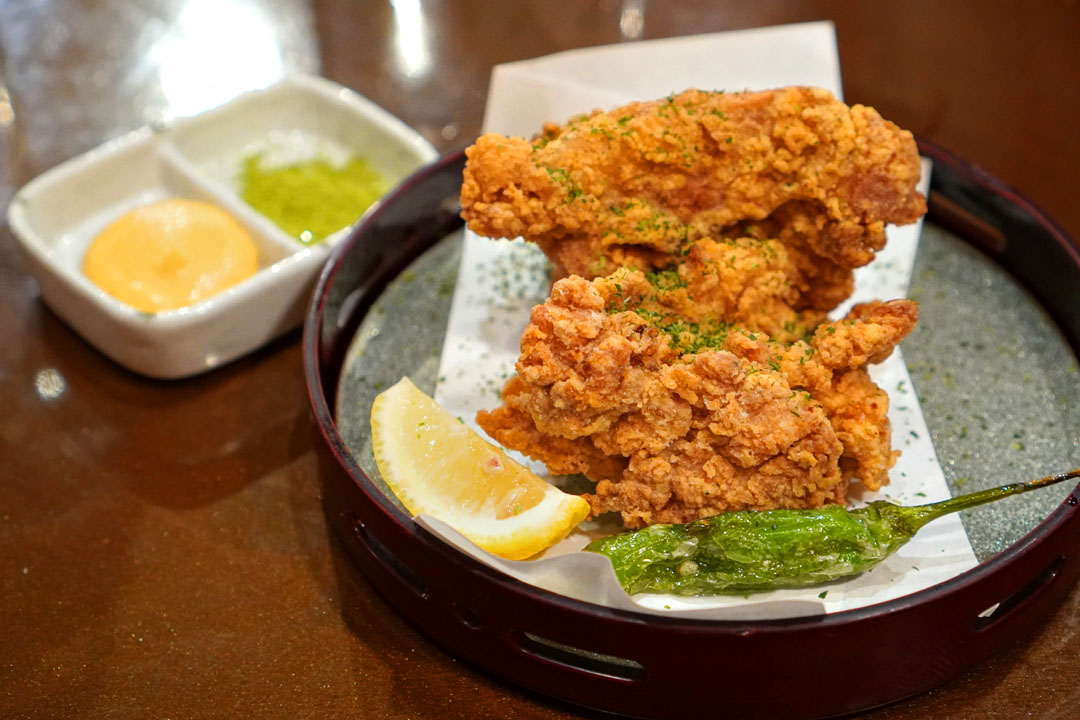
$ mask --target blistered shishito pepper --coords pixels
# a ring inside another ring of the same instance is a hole
[[[729,512],[688,524],[653,526],[596,540],[585,549],[610,557],[620,583],[629,594],[644,592],[689,595],[747,594],[783,588],[812,586],[854,575],[875,566],[911,539],[920,528],[938,517],[1080,476],[1080,469],[1034,481],[1007,485],[924,505],[907,507],[880,500],[853,511],[836,504],[818,509]]]

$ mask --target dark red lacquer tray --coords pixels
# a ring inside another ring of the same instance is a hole
[[[1076,489],[1029,530],[969,571],[945,583],[884,604],[812,618],[751,622],[686,620],[625,612],[576,601],[520,583],[468,558],[419,528],[373,483],[343,441],[333,410],[346,352],[365,314],[390,282],[412,261],[461,226],[456,203],[465,156],[456,152],[418,173],[393,192],[334,252],[318,283],[304,329],[304,363],[321,460],[326,515],[358,566],[401,613],[442,647],[501,677],[551,697],[593,709],[642,718],[682,718],[699,711],[731,718],[818,718],[844,714],[888,703],[934,687],[1030,631],[1059,603],[1080,574],[1080,492]],[[1005,268],[1048,314],[1075,359],[1080,343],[1080,254],[1061,229],[1035,207],[995,179],[924,141],[919,150],[934,161],[928,221],[951,231]]]

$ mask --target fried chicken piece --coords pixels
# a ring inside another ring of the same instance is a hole
[[[549,126],[534,142],[487,133],[468,149],[461,198],[464,217],[473,231],[489,237],[523,237],[540,245],[563,274],[597,277],[608,273],[600,262],[649,270],[664,268],[693,240],[741,235],[747,224],[776,218],[772,234],[795,247],[803,294],[810,300],[799,309],[828,310],[851,291],[850,269],[866,264],[883,245],[885,223],[912,223],[925,212],[925,199],[914,189],[921,169],[912,135],[881,118],[873,108],[845,105],[822,89],[794,87],[760,92],[730,93],[689,90],[659,101],[635,103],[573,120],[564,127]]]
[[[858,306],[847,319],[819,326],[809,341],[779,342],[759,333],[703,316],[693,323],[664,310],[653,281],[644,272],[623,270],[591,282],[576,276],[557,281],[547,302],[535,307],[524,334],[517,372],[504,388],[502,408],[477,414],[478,423],[499,442],[546,463],[554,473],[581,473],[598,483],[588,497],[594,513],[620,511],[628,528],[659,522],[685,522],[729,510],[816,506],[845,500],[848,482],[857,475],[869,488],[884,484],[893,458],[886,415],[887,399],[869,380],[862,365],[887,354],[915,324],[916,304],[906,300]]]
[[[719,318],[749,330],[760,330],[778,340],[789,341],[797,339],[810,332],[825,318],[825,312],[815,309],[799,310],[804,304],[800,285],[803,275],[798,266],[796,257],[778,240],[743,237],[719,241],[706,238],[690,244],[674,266],[645,274],[653,288],[651,296],[632,298],[638,311],[660,312],[690,322]]]
[[[875,301],[854,306],[844,319],[819,326],[810,341],[812,359],[808,362],[804,343],[794,343],[780,359],[781,370],[793,385],[806,389],[823,407],[844,448],[840,469],[846,478],[857,477],[868,490],[877,490],[888,483],[888,471],[894,464],[899,453],[892,449],[890,424],[887,416],[889,405],[888,395],[871,380],[865,366],[883,361],[914,327],[918,318],[918,304],[909,300],[894,300],[887,302]]]
[[[854,276],[851,268],[819,255],[814,250],[810,240],[819,238],[825,230],[825,216],[806,203],[790,202],[779,208],[763,221],[739,223],[724,230],[731,236],[763,239],[774,238],[784,246],[796,270],[787,280],[800,292],[795,306],[800,310],[827,313],[849,297],[854,288]]]
[[[864,367],[836,373],[829,387],[820,390],[813,396],[823,407],[837,436],[845,449],[840,461],[841,473],[846,477],[858,477],[868,490],[876,491],[888,482],[888,471],[894,464],[900,452],[893,450],[891,444],[891,428],[887,416],[889,401],[887,394],[873,382]]]

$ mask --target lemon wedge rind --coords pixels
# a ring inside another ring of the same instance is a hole
[[[411,513],[428,515],[446,523],[483,549],[504,558],[518,560],[528,558],[561,540],[589,514],[589,505],[583,498],[560,491],[477,434],[427,396],[406,377],[376,397],[371,412],[373,454],[384,481]]]

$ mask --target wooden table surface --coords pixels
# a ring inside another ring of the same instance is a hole
[[[459,661],[429,643],[376,594],[328,532],[321,510],[297,332],[222,369],[184,382],[152,381],[123,370],[81,339],[44,304],[5,224],[0,226],[0,717],[135,717],[570,718],[580,714],[567,706],[528,694]],[[1073,237],[1080,237],[1080,8],[1075,0],[1032,2],[665,2],[643,0],[410,2],[161,0],[141,3],[0,2],[0,208],[32,176],[129,129],[201,110],[285,71],[317,72],[364,94],[414,126],[442,151],[458,147],[479,131],[492,65],[588,45],[823,19],[835,22],[847,101],[874,105],[888,118],[1003,178],[1050,212]],[[1039,632],[934,691],[864,715],[875,720],[919,718],[1080,718],[1080,589],[1075,589]]]

